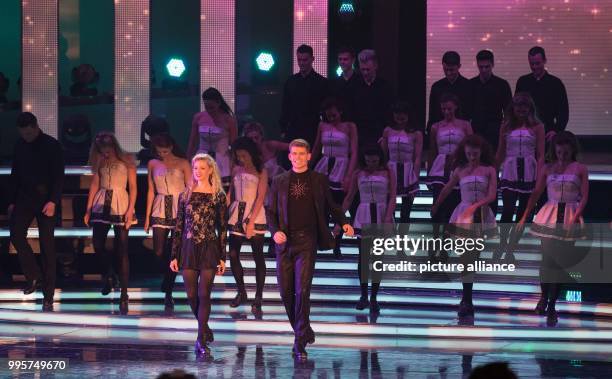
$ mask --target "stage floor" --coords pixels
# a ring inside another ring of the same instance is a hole
[[[453,297],[440,298],[440,304],[399,306],[384,303],[379,315],[374,317],[366,311],[356,311],[353,303],[338,304],[317,302],[313,304],[311,317],[317,342],[308,348],[308,363],[294,363],[291,354],[292,336],[281,304],[271,301],[264,304],[262,317],[254,317],[248,305],[233,309],[217,295],[213,306],[210,323],[215,333],[215,342],[211,344],[212,358],[203,360],[195,357],[193,346],[197,326],[185,302],[179,297],[174,312],[166,312],[158,300],[131,301],[128,315],[118,315],[117,305],[93,292],[74,294],[79,298],[56,301],[54,313],[40,312],[40,303],[30,296],[21,301],[5,301],[0,304],[0,378],[155,378],[159,373],[180,369],[202,378],[355,378],[460,378],[479,365],[505,360],[520,378],[612,378],[612,336],[612,319],[606,315],[561,313],[557,327],[546,327],[544,318],[525,311],[477,307],[484,299],[475,299],[477,310],[472,325],[462,325],[456,316]],[[67,370],[37,374],[7,370],[7,361],[2,359],[69,359]],[[5,290],[3,296],[18,295],[18,290]]]

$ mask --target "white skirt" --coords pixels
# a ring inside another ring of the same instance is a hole
[[[392,174],[393,174],[397,184],[397,196],[407,196],[416,193],[419,189],[418,177],[413,168],[413,161],[402,162],[388,161],[388,167]]]
[[[509,157],[505,159],[502,166],[499,190],[507,190],[524,193],[531,193],[534,189],[537,176],[537,161],[534,156],[530,156],[526,157]]]

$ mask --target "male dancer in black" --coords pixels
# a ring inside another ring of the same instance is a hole
[[[61,197],[64,174],[63,152],[60,144],[56,139],[42,132],[38,125],[36,117],[32,113],[24,112],[17,117],[18,131],[21,137],[15,145],[11,174],[11,191],[9,201],[8,214],[10,218],[10,238],[17,251],[21,266],[28,282],[24,290],[24,294],[32,294],[40,284],[44,293],[43,311],[52,311],[56,272],[56,256],[54,240],[55,217],[57,207],[61,206]],[[34,218],[38,222],[42,267],[39,267],[31,247],[27,241],[27,231]]]
[[[293,353],[297,361],[305,361],[308,357],[304,346],[315,341],[314,331],[310,328],[310,293],[314,270],[317,250],[328,250],[334,247],[335,240],[328,226],[328,217],[330,213],[335,222],[340,225],[347,235],[352,236],[354,232],[352,226],[347,223],[340,206],[334,203],[330,191],[327,177],[314,171],[308,170],[308,163],[311,157],[310,146],[305,140],[297,139],[290,142],[289,153],[292,169],[274,178],[271,191],[269,227],[276,245],[277,276],[282,300],[295,335]]]

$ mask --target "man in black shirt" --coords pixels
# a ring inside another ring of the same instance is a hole
[[[355,59],[355,52],[350,48],[346,47],[342,47],[338,50],[337,61],[342,71],[341,75],[330,80],[331,82],[331,91],[332,95],[341,101],[344,108],[343,119],[347,121],[354,121],[354,107],[355,109],[354,99],[357,89],[360,84],[361,80],[360,74],[354,69]]]
[[[353,99],[353,114],[358,133],[358,138],[361,144],[365,141],[376,141],[382,137],[382,133],[384,129],[388,124],[390,120],[390,106],[394,99],[394,92],[390,85],[383,79],[377,75],[378,66],[378,62],[376,54],[374,50],[367,49],[361,51],[358,56],[361,75],[361,79],[355,87]]]
[[[471,101],[472,109],[470,112],[472,121],[472,126],[474,133],[479,134],[493,147],[494,151],[497,149],[501,124],[504,117],[504,112],[512,99],[511,87],[507,81],[493,74],[494,60],[494,56],[492,52],[488,50],[483,50],[478,53],[476,57],[479,75],[470,80],[473,92]]]
[[[535,102],[538,118],[544,123],[546,134],[546,140],[550,141],[558,131],[565,130],[569,119],[569,108],[567,94],[565,87],[560,79],[547,72],[545,68],[546,60],[545,50],[542,47],[536,46],[529,50],[528,55],[529,62],[532,73],[520,77],[516,84],[515,94],[521,92],[525,92],[529,93]]]
[[[61,206],[61,198],[64,174],[64,164],[62,148],[57,140],[41,131],[33,114],[26,111],[17,117],[17,126],[21,138],[16,144],[12,163],[11,178],[12,191],[10,195],[8,211],[10,219],[10,238],[17,251],[21,266],[28,282],[23,294],[33,293],[40,284],[44,290],[43,311],[52,310],[55,286],[56,266],[56,255],[54,241],[55,218],[57,207]],[[42,267],[38,265],[32,249],[27,240],[27,230],[35,217],[38,225]]]
[[[269,209],[270,218],[269,225],[275,244],[277,268],[277,276],[280,292],[287,314],[295,335],[293,350],[295,358],[300,361],[307,360],[306,344],[314,342],[315,337],[309,321],[310,305],[310,293],[316,258],[316,250],[328,250],[334,248],[335,240],[328,226],[329,214],[348,236],[353,236],[354,230],[347,222],[340,206],[334,202],[330,192],[327,176],[308,170],[308,163],[311,157],[309,144],[304,140],[298,139],[291,141],[289,149],[289,158],[293,169],[274,178],[271,190],[271,203]]]
[[[460,100],[458,117],[464,119],[469,119],[469,112],[471,108],[470,99],[471,101],[471,86],[469,80],[460,74],[459,69],[461,68],[460,55],[454,51],[446,51],[442,58],[442,65],[445,77],[435,82],[431,88],[429,98],[429,114],[427,126],[427,134],[431,130],[431,126],[435,123],[442,120],[443,116],[441,110],[440,101],[443,94],[447,93],[451,93],[457,96]]]
[[[314,143],[316,133],[320,119],[320,107],[324,98],[328,96],[329,90],[328,80],[313,70],[312,66],[314,59],[312,47],[307,45],[300,45],[296,51],[299,72],[289,77],[285,84],[284,88],[280,121],[281,136],[289,140],[300,138],[307,140],[310,144]]]

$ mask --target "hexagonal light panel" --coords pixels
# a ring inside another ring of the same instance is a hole
[[[273,66],[274,66],[275,62],[272,54],[266,52],[262,52],[257,56],[256,60],[257,68],[262,71],[270,71]]]
[[[166,68],[169,75],[176,78],[181,77],[184,72],[185,72],[186,68],[182,59],[174,58],[173,58],[168,61]]]

